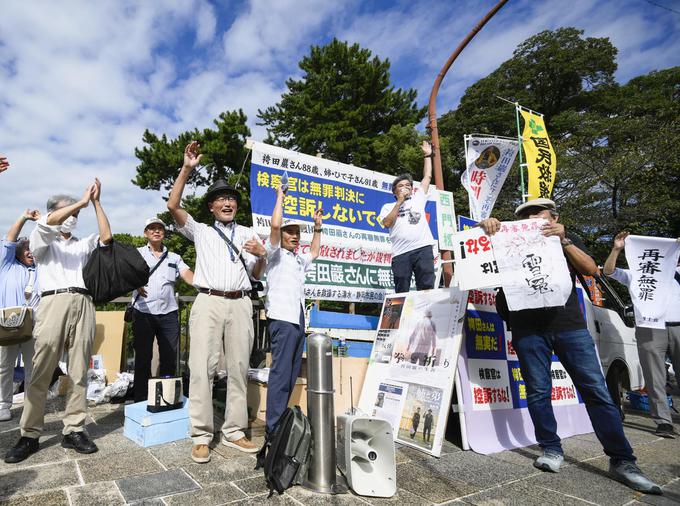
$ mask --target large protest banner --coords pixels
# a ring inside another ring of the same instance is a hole
[[[458,408],[463,411],[467,443],[475,452],[487,454],[536,444],[534,429],[527,407],[526,389],[517,356],[512,345],[512,334],[495,310],[495,290],[471,290],[469,296],[464,328],[464,340],[459,359],[460,382],[457,386],[464,401]],[[551,368],[552,382],[552,403],[560,437],[564,438],[593,431],[583,401],[566,371],[557,358],[553,355]],[[577,292],[583,308],[583,291],[578,287]]]
[[[275,191],[285,173],[288,177],[288,189],[284,203],[284,216],[309,222],[309,226],[300,231],[303,253],[311,241],[314,210],[322,207],[324,220],[320,256],[306,273],[306,298],[356,302],[382,302],[385,295],[394,289],[391,270],[391,247],[388,230],[379,225],[377,218],[383,205],[395,201],[391,190],[392,176],[258,142],[252,142],[250,193],[254,229],[263,239],[270,234],[270,220],[275,202]],[[438,192],[431,184],[426,207],[426,218],[435,239],[439,237],[437,206]],[[450,198],[451,206],[443,216],[453,213],[453,202]],[[438,251],[434,256],[438,262]]]
[[[360,411],[369,415],[382,417],[391,423],[396,441],[436,456],[440,455],[450,407],[457,361],[462,339],[462,321],[468,293],[452,288],[439,289],[388,295],[385,299],[358,406]]]
[[[501,189],[509,173],[518,151],[518,140],[477,134],[475,135],[466,135],[464,139],[465,143],[466,169],[461,176],[461,183],[468,193],[469,207],[473,219],[480,221],[489,217]]]
[[[545,127],[543,115],[517,105],[517,109],[524,119],[524,129],[522,133],[522,146],[525,154],[528,174],[528,199],[545,198],[550,198],[556,177],[556,156]]]

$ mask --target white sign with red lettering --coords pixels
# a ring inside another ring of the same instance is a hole
[[[454,234],[454,246],[453,250],[455,259],[454,280],[461,290],[469,290],[500,286],[500,276],[490,238],[484,232],[480,227],[475,227]]]

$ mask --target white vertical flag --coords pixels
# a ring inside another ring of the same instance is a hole
[[[518,152],[518,141],[506,138],[465,135],[466,170],[461,177],[461,183],[468,193],[471,217],[475,220],[480,221],[489,217],[501,189]]]
[[[529,219],[510,222],[502,222],[500,231],[491,236],[491,240],[497,264],[501,277],[501,284],[507,300],[509,310],[514,311],[537,308],[564,306],[572,290],[572,282],[559,237],[555,236],[547,237],[542,234],[541,228],[547,221],[543,219]]]
[[[680,242],[674,239],[629,235],[625,241],[625,254],[632,278],[629,289],[634,308],[636,322],[636,326],[660,329],[665,328],[665,318],[672,285],[680,252]]]

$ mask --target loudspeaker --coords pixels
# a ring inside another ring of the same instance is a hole
[[[182,379],[179,377],[160,377],[158,378],[150,378],[148,381],[148,390],[147,411],[155,413],[182,408],[183,404],[182,393]]]
[[[337,417],[337,439],[336,454],[338,467],[347,479],[348,484],[355,493],[362,496],[391,497],[396,493],[396,473],[395,450],[391,424],[385,420],[377,418],[346,414]]]

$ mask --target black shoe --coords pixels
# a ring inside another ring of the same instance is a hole
[[[22,436],[13,448],[11,448],[7,453],[4,460],[7,463],[17,463],[23,461],[31,455],[39,450],[39,439]]]
[[[676,434],[675,435],[674,429],[672,424],[662,423],[658,424],[654,434],[661,437],[672,439],[674,439]]]
[[[73,432],[64,436],[62,441],[61,446],[65,448],[73,449],[77,452],[83,454],[89,454],[97,452],[98,448],[95,443],[91,441],[85,432]]]

